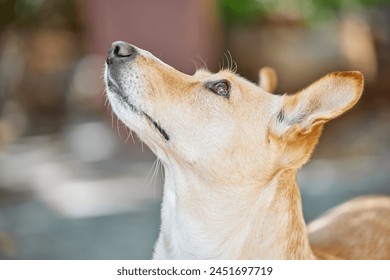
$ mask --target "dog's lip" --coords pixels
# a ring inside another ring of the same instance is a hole
[[[147,113],[143,112],[143,114],[150,123],[152,123],[152,124],[164,138],[167,141],[169,141],[170,138],[166,131],[151,117]]]
[[[120,94],[120,90],[118,86],[117,86],[115,82],[114,83],[111,79],[107,79],[107,85],[108,89],[116,93],[116,94]]]
[[[166,131],[159,125],[157,121],[156,121],[147,113],[142,111],[137,108],[129,101],[127,97],[122,94],[122,92],[115,83],[108,79],[107,82],[108,89],[112,92],[124,103],[134,112],[138,114],[142,115],[146,118],[148,122],[152,124],[152,125],[161,135],[168,142],[170,138]]]
[[[125,95],[123,95],[121,89],[113,82],[109,79],[107,81],[107,86],[109,90],[110,91],[114,93],[117,97],[118,98],[130,108],[133,112],[138,113],[139,113],[139,111],[135,106],[135,105],[131,103]]]

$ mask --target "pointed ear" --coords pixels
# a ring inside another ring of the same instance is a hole
[[[355,71],[349,72],[335,72],[325,76],[308,87],[294,95],[286,95],[282,96],[283,102],[281,109],[275,117],[272,131],[276,137],[285,137],[292,139],[299,134],[308,134],[317,126],[337,117],[352,107],[358,100],[362,94],[364,81],[362,73]]]
[[[273,93],[277,86],[277,81],[278,83],[276,71],[273,68],[269,67],[264,67],[259,70],[259,86],[263,89],[268,92]]]

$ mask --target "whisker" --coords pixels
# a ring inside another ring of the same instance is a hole
[[[229,66],[229,70],[232,70],[233,68],[233,61],[232,56],[229,50],[227,50],[228,55],[230,63]]]
[[[156,191],[158,186],[157,185],[158,180],[158,176],[161,166],[161,162],[159,158],[157,158],[157,162],[154,174],[153,175],[153,183],[152,181],[153,187],[153,191],[154,199],[157,199],[157,195]]]
[[[111,107],[109,106],[110,104],[108,96],[108,93],[106,89],[105,88],[103,95],[105,99],[104,106],[107,106],[107,108]]]
[[[228,56],[226,52],[227,52],[227,50],[224,54],[224,60],[226,57],[227,66],[228,67],[224,69],[230,69],[230,64]]]
[[[161,174],[162,180],[165,181],[165,170],[163,165],[161,161],[160,160],[160,164],[161,172],[160,170]]]
[[[114,115],[112,111],[111,112],[111,119],[112,129],[113,127],[114,119]]]
[[[233,64],[234,66],[232,70],[233,73],[236,73],[238,69],[238,65],[237,62],[233,60]]]
[[[120,132],[119,123],[119,119],[117,118],[116,124],[117,128],[118,136],[119,134],[120,139],[122,139],[122,136]]]
[[[230,65],[229,69],[232,70],[233,68],[233,61],[232,56],[229,50],[227,50],[228,55],[230,60]]]
[[[159,172],[160,162],[159,158],[157,158],[157,162],[156,167],[153,174],[152,181],[152,186],[154,190],[154,195],[156,195],[155,192],[156,188],[157,178]]]
[[[132,139],[133,144],[135,144],[135,140],[134,139],[132,131],[133,132],[130,128],[129,131],[129,132]]]
[[[226,50],[223,57],[222,62],[222,68],[220,62],[218,63],[219,67],[219,70],[228,70],[236,74],[238,67],[236,60],[235,62],[230,51],[228,50]],[[225,67],[225,66],[225,61],[226,59],[227,67]]]
[[[128,143],[127,142],[130,137],[130,130],[126,125],[125,127],[125,131],[127,132],[127,136],[124,143]]]
[[[198,66],[195,60],[193,59],[191,59],[191,61],[194,65],[195,69],[195,72],[198,68]]]
[[[238,65],[237,64],[233,59],[233,58],[230,51],[227,50],[227,52],[229,56],[231,63],[231,65],[229,66],[231,66],[229,70],[233,72],[234,73],[236,73]]]
[[[157,163],[158,158],[155,158],[157,159],[153,162],[152,166],[149,171],[142,185],[144,186],[146,185],[148,187],[151,185],[149,184],[151,179],[151,177],[150,177],[154,171],[155,167],[155,166]]]
[[[199,55],[195,56],[200,60],[203,65],[203,68],[206,69],[207,69],[207,64],[205,60]]]

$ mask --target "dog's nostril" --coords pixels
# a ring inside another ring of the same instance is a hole
[[[112,64],[115,60],[120,59],[120,60],[124,59],[128,60],[130,59],[134,59],[137,55],[138,53],[135,47],[125,42],[121,41],[117,41],[112,43],[110,50],[108,52],[108,56],[106,61],[107,65],[108,65]]]
[[[114,56],[119,57],[128,57],[132,56],[135,52],[135,48],[131,45],[125,42],[119,41],[112,43],[112,47],[111,49],[113,53]]]
[[[121,56],[119,55],[120,47],[119,46],[115,46],[114,49],[114,55],[117,56]]]

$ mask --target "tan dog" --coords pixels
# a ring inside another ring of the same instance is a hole
[[[154,254],[154,259],[299,259],[332,258],[369,259],[390,258],[390,199],[382,197],[368,197],[346,203],[312,224],[307,232],[303,217],[300,194],[296,180],[296,172],[309,158],[318,140],[324,123],[340,115],[354,105],[361,95],[363,88],[363,76],[358,72],[337,72],[328,75],[294,95],[272,95],[263,89],[272,90],[276,87],[276,75],[269,72],[260,73],[260,87],[225,69],[215,74],[201,69],[192,76],[184,74],[165,64],[148,52],[122,42],[114,42],[108,54],[105,71],[106,90],[113,109],[120,119],[140,136],[161,160],[165,169],[165,180],[161,219],[162,223]]]

